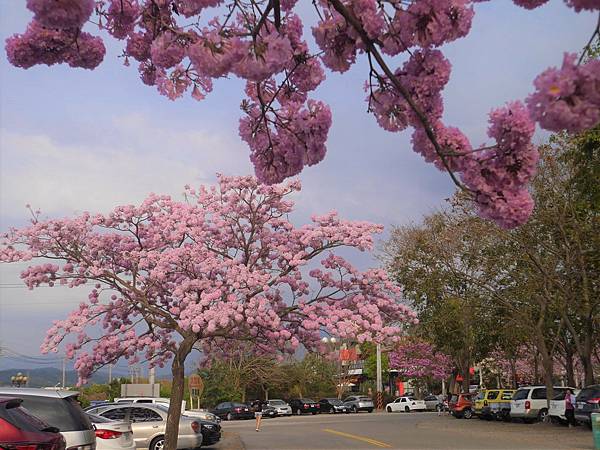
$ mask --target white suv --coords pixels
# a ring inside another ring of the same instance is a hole
[[[518,389],[513,396],[511,403],[510,417],[522,419],[526,423],[530,423],[536,420],[543,421],[548,413],[547,390],[545,386],[526,386]],[[562,393],[567,389],[573,390],[573,388],[558,386],[554,386],[554,396]]]

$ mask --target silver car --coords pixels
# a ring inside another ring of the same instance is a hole
[[[65,439],[67,450],[95,450],[96,438],[92,424],[80,406],[77,400],[78,392],[72,391],[31,388],[0,388],[0,396],[22,398],[22,404],[28,411],[48,424],[59,429]]]
[[[267,401],[268,406],[272,407],[277,410],[277,415],[280,416],[291,416],[292,414],[292,410],[289,404],[284,401],[280,399],[272,399]]]
[[[167,410],[158,405],[146,404],[125,404],[123,405],[104,405],[86,409],[88,413],[95,414],[112,420],[125,421],[131,422],[136,448],[146,448],[150,450],[162,450],[164,446],[167,414]],[[201,425],[199,421],[189,417],[182,416],[180,420],[177,444],[177,449],[194,449],[200,447],[202,443]]]
[[[357,395],[355,396],[350,396],[343,400],[345,405],[349,407],[351,411],[357,413],[360,411],[366,411],[370,413],[373,411],[374,407],[373,400],[369,397]]]

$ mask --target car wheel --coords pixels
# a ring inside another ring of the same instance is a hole
[[[410,410],[409,406],[405,406],[405,412],[408,412],[406,413],[410,412]]]
[[[372,413],[373,411],[373,409],[368,409],[368,413]]]
[[[302,413],[300,409],[297,409],[296,412],[297,415],[301,415]]]
[[[442,406],[438,404],[435,409],[437,412],[441,412],[442,410]]]
[[[464,412],[464,418],[467,419],[471,419],[472,417],[472,410],[470,409],[466,409]]]
[[[354,413],[358,413],[358,410],[356,406],[354,405],[352,408],[352,409]]]
[[[152,440],[152,441],[149,447],[149,450],[163,450],[165,441],[164,436],[159,436]]]
[[[227,421],[229,421],[233,420],[233,417],[231,413],[227,413],[226,418]]]
[[[318,413],[316,412],[312,412],[312,415],[316,415]]]
[[[389,405],[386,409],[387,412],[390,413],[392,412],[392,409]]]
[[[545,409],[540,410],[540,411],[538,414],[538,421],[541,422],[545,422],[546,419],[548,415],[548,410],[544,408]]]

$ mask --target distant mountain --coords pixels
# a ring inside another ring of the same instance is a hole
[[[20,372],[24,375],[28,376],[28,381],[27,385],[30,387],[48,387],[62,384],[62,370],[54,367],[32,368],[24,367],[26,368],[15,368],[0,370],[0,386],[6,386],[11,385],[11,377]],[[100,384],[108,383],[108,371],[104,370],[93,374],[87,384],[95,383]],[[78,378],[76,371],[72,370],[65,371],[66,386],[75,386],[77,382]],[[170,379],[171,373],[169,368],[157,368],[156,373],[157,379]],[[112,374],[113,378],[124,377],[129,377],[128,373],[122,370],[113,369]],[[196,365],[190,363],[190,367],[186,367],[186,375],[194,373]]]
[[[27,385],[30,387],[46,387],[62,385],[62,369],[52,368],[14,369],[0,370],[0,385],[11,385],[11,377],[20,372],[24,375],[28,375],[28,381]],[[65,372],[66,386],[72,386],[76,385],[78,377],[76,371],[70,370]],[[100,372],[93,375],[90,381],[92,383],[108,383],[108,372]]]

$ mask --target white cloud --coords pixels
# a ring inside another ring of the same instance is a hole
[[[85,143],[80,139],[74,142],[60,143],[45,134],[24,134],[1,129],[0,134],[1,193],[0,214],[3,229],[15,222],[21,222],[27,213],[23,206],[27,204],[41,208],[44,215],[70,214],[83,211],[105,212],[120,204],[140,202],[149,192],[164,193],[179,197],[185,184],[198,184],[214,181],[216,172],[243,174],[251,172],[247,151],[239,140],[234,141],[214,129],[210,132],[202,130],[181,130],[157,126],[141,115],[113,118],[109,136],[94,129],[84,135]]]

